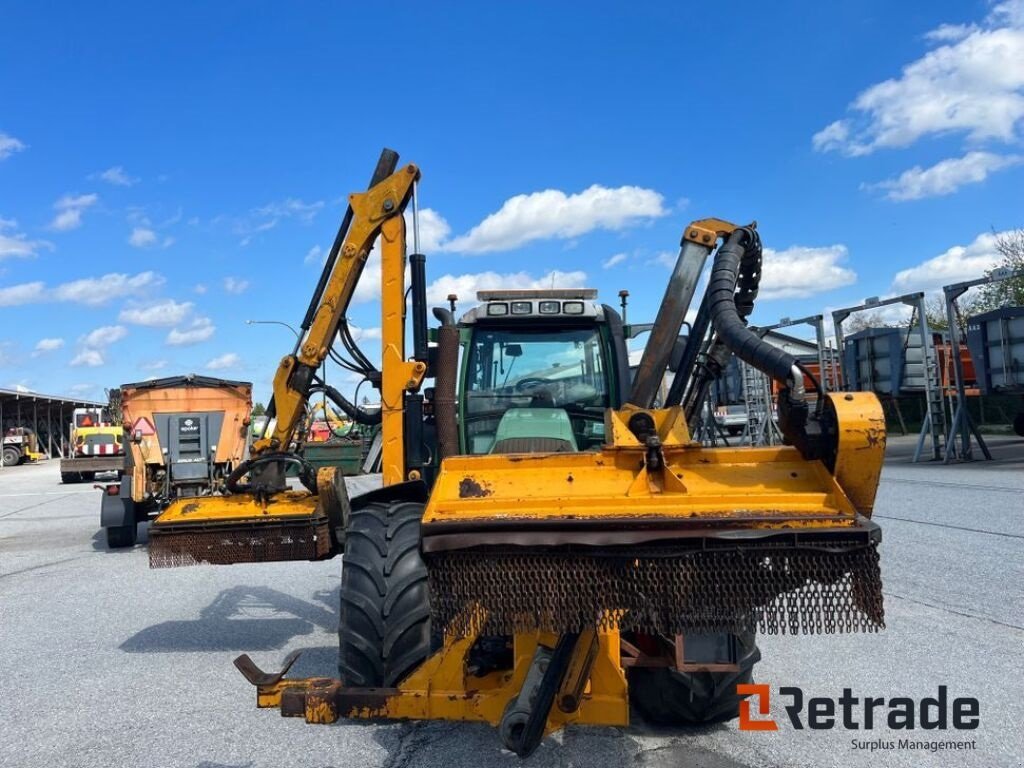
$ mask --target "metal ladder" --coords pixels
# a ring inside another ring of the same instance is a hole
[[[820,374],[821,380],[825,385],[827,390],[831,392],[836,392],[842,389],[839,354],[830,344],[822,349],[821,354],[822,363],[824,367]]]
[[[923,346],[922,354],[925,382],[926,411],[914,457],[915,462],[919,461],[924,454],[925,441],[927,437],[931,437],[931,460],[940,460],[944,458],[947,424],[946,407],[938,361],[938,350],[932,339],[926,320],[919,320],[919,332]]]
[[[747,421],[743,433],[743,439],[748,445],[755,446],[774,445],[782,442],[782,437],[773,417],[771,389],[771,382],[764,373],[742,361],[738,360],[743,384],[743,395],[746,406]]]

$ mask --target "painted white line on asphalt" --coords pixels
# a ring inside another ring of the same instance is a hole
[[[98,490],[99,489],[81,489],[83,490],[69,491],[43,492],[27,493],[0,494],[0,498],[29,497],[38,496],[61,495],[72,495],[88,493]]]

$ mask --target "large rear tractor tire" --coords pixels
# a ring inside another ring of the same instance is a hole
[[[431,650],[430,613],[427,570],[420,554],[420,522],[423,512],[423,504],[407,502],[377,502],[351,512],[346,534],[340,595],[339,672],[345,686],[392,687],[427,658]]]
[[[133,547],[137,540],[137,524],[133,523],[129,525],[119,526],[112,526],[105,528],[106,537],[108,548],[113,549]]]
[[[1024,437],[1024,410],[1015,415],[1013,423],[1013,430],[1016,435]]]
[[[706,725],[728,721],[738,717],[740,701],[745,698],[736,694],[736,685],[753,683],[752,667],[761,657],[753,631],[737,636],[738,672],[681,672],[674,669],[650,667],[635,667],[628,670],[629,693],[631,702],[647,721],[660,725]]]

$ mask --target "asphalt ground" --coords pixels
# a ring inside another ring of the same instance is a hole
[[[203,768],[303,766],[519,766],[488,726],[451,723],[360,723],[314,726],[255,707],[254,692],[230,663],[242,651],[270,670],[292,649],[305,650],[292,673],[299,676],[335,674],[339,562],[202,567],[149,571],[142,528],[138,547],[108,552],[98,526],[99,492],[85,485],[60,486],[56,462],[0,469],[0,766],[145,766]],[[997,462],[947,466],[909,464],[912,438],[893,440],[875,513],[884,530],[883,555],[887,629],[871,635],[760,638],[763,660],[755,669],[755,679],[772,687],[799,686],[807,696],[838,696],[847,687],[858,697],[933,696],[943,684],[951,698],[970,695],[980,701],[980,726],[974,731],[793,730],[777,694],[772,697],[772,716],[781,724],[777,732],[741,732],[734,723],[697,730],[657,729],[637,719],[629,729],[571,728],[546,740],[526,765],[595,767],[624,765],[726,768],[741,766],[1024,766],[1024,671],[1024,476],[1020,471],[1024,441],[992,437]],[[852,742],[893,741],[908,737],[916,741],[974,741],[974,750],[936,752],[902,749],[855,749]]]

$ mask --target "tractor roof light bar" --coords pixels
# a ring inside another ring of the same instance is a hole
[[[965,385],[962,361],[959,354],[960,331],[957,319],[958,313],[957,300],[971,288],[1017,277],[1024,277],[1024,270],[1012,270],[1000,267],[983,277],[944,286],[943,291],[948,325],[956,388],[956,404],[944,455],[944,463],[949,463],[955,458],[962,460],[973,460],[971,441],[972,434],[987,461],[993,459],[990,452],[971,416],[967,407]],[[957,436],[960,440],[959,457],[956,442]]]
[[[903,304],[914,308],[922,344],[926,406],[924,418],[913,458],[915,463],[921,460],[926,434],[931,438],[932,454],[931,461],[943,459],[943,442],[946,437],[945,428],[946,418],[934,346],[930,344],[930,327],[926,316],[925,297],[924,292],[914,292],[884,299],[873,297],[859,305],[837,309],[832,312],[837,350],[842,356],[845,346],[842,325],[849,316],[855,313],[892,305]],[[844,366],[840,366],[840,380],[843,391],[849,389],[849,373]]]

